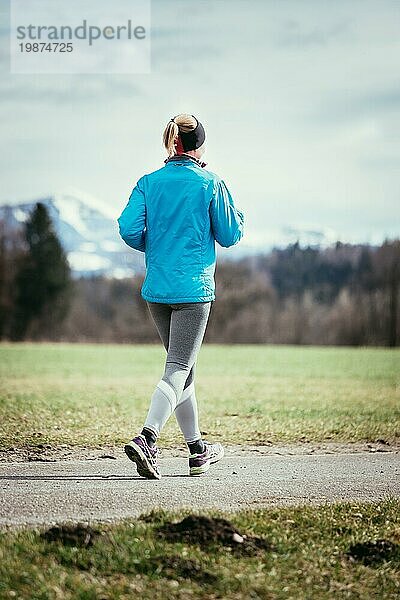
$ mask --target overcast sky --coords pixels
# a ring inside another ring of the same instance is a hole
[[[95,196],[118,216],[139,176],[161,167],[164,156],[161,140],[162,130],[170,117],[181,112],[194,113],[206,127],[208,168],[220,175],[231,189],[238,207],[245,211],[247,243],[264,243],[274,239],[281,227],[322,228],[341,240],[377,242],[400,233],[400,1],[339,0],[335,2],[296,0],[152,0],[152,65],[150,75],[10,75],[6,49],[8,18],[5,2],[1,3],[2,38],[1,108],[0,119],[2,147],[0,203],[28,200],[72,187]]]

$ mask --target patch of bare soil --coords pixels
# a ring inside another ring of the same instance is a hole
[[[395,562],[397,565],[400,561],[400,544],[383,539],[378,539],[380,540],[361,542],[351,545],[347,553],[347,556],[356,561],[361,562],[365,565],[371,567],[378,566],[382,563],[388,561]]]
[[[91,546],[93,543],[95,538],[99,536],[100,532],[92,527],[84,524],[78,524],[74,525],[70,524],[64,524],[66,525],[54,526],[44,531],[41,535],[41,538],[49,542],[58,542],[67,546],[82,547]]]
[[[400,443],[391,443],[384,439],[380,438],[371,442],[340,443],[330,442],[304,442],[292,444],[240,445],[225,445],[226,456],[235,455],[248,456],[253,454],[264,455],[278,455],[343,454],[366,452],[400,452]],[[57,446],[53,446],[49,444],[39,444],[31,446],[0,448],[0,462],[54,462],[68,460],[113,460],[126,457],[122,446],[100,446],[89,448],[81,446],[74,446],[65,444]],[[170,448],[161,448],[161,457],[187,457],[187,449],[183,447],[174,447]]]
[[[202,567],[200,561],[186,558],[176,555],[169,556],[162,555],[148,558],[141,572],[156,574],[169,579],[175,579],[179,577],[192,580],[203,584],[212,585],[219,577]]]
[[[213,518],[205,516],[190,515],[178,522],[167,523],[156,528],[156,534],[160,537],[169,542],[182,542],[201,546],[202,548],[213,545],[221,545],[230,548],[233,553],[244,555],[255,555],[272,549],[271,544],[264,538],[248,536],[239,532],[230,522],[222,518]]]

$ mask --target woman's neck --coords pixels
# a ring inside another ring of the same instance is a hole
[[[176,154],[172,156],[167,158],[164,162],[166,163],[171,160],[178,160],[182,157],[188,158],[194,160],[199,166],[204,167],[205,167],[207,163],[203,162],[198,158],[192,154],[187,153],[183,152],[185,153]]]

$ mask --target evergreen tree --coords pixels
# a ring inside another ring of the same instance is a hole
[[[52,223],[45,205],[38,202],[25,226],[26,251],[19,264],[15,282],[15,308],[12,339],[19,340],[24,339],[30,329],[36,325],[36,335],[42,333],[43,325],[48,335],[50,327],[46,327],[46,323],[50,325],[62,320],[67,314],[70,296],[71,280],[70,270],[65,253],[53,229]]]

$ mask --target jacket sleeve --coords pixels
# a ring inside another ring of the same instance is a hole
[[[145,224],[146,220],[145,197],[143,190],[143,182],[141,178],[133,189],[128,202],[122,213],[118,219],[119,229],[120,236],[128,246],[140,251],[145,252],[145,235],[146,231]]]
[[[244,229],[244,213],[235,207],[232,197],[223,180],[218,179],[214,184],[213,195],[211,201],[209,210],[210,214],[212,229],[216,240],[222,247],[229,247],[235,245],[243,237]]]

